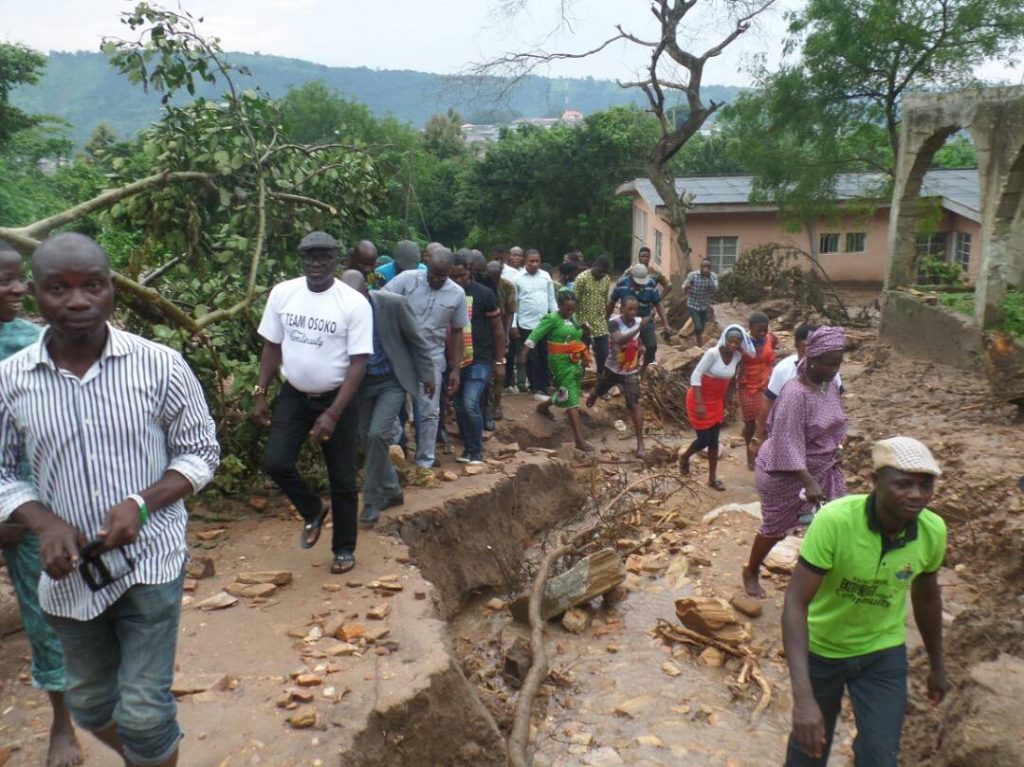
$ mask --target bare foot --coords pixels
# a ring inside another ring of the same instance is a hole
[[[544,402],[537,405],[536,410],[539,414],[553,421],[557,420],[554,415],[551,411],[549,402]]]
[[[681,474],[685,476],[689,476],[691,471],[690,462],[681,460],[679,463],[679,467]]]
[[[760,583],[758,574],[750,572],[745,566],[742,571],[742,577],[745,589],[749,596],[759,599],[764,599],[766,595],[764,590]]]
[[[586,452],[592,452],[596,449],[591,445],[585,441],[583,442],[576,442],[576,449]]]
[[[643,459],[646,455],[645,449],[643,445],[638,445],[638,446],[635,452],[635,456],[640,459]]]
[[[68,726],[60,726],[55,722],[51,729],[49,752],[46,763],[47,767],[76,767],[84,762],[80,746],[75,736],[74,730]]]

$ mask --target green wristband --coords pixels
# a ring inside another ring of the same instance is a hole
[[[147,504],[141,495],[133,494],[127,497],[128,499],[134,501],[138,505],[141,522],[141,526],[145,526],[149,520],[149,513]]]

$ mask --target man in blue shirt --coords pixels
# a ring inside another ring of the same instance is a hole
[[[642,264],[637,264],[630,268],[627,273],[616,285],[611,294],[606,312],[607,318],[611,317],[618,302],[626,296],[633,296],[638,302],[637,318],[643,319],[656,312],[663,325],[662,333],[666,340],[672,336],[673,332],[661,303],[661,297],[655,280],[651,278],[647,267]],[[641,332],[641,340],[645,349],[643,364],[640,371],[642,375],[649,364],[655,361],[657,346],[657,334],[653,323],[649,322]]]
[[[374,279],[368,280],[368,287],[372,290],[379,290],[401,272],[414,269],[424,271],[428,268],[422,262],[419,248],[416,243],[410,240],[402,240],[396,243],[393,259],[391,262],[378,267],[374,270]]]

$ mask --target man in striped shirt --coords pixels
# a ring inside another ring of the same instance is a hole
[[[209,482],[220,459],[215,430],[199,383],[179,353],[108,325],[114,299],[108,256],[95,242],[80,234],[60,234],[42,243],[32,256],[33,292],[47,327],[39,341],[0,363],[0,520],[22,524],[39,538],[44,573],[39,585],[40,604],[64,645],[67,674],[66,701],[77,724],[95,735],[131,765],[176,766],[180,730],[171,689],[186,555],[184,498]],[[80,568],[82,548],[97,541],[114,582],[89,584]],[[25,481],[19,467],[23,456],[28,461],[34,481]]]

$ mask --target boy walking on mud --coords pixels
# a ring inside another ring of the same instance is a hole
[[[942,602],[937,573],[946,552],[946,528],[942,519],[926,508],[934,493],[935,480],[942,473],[926,445],[903,436],[877,442],[872,449],[874,492],[868,495],[849,495],[826,504],[815,517],[807,533],[786,595],[783,617],[783,640],[790,669],[793,697],[793,720],[785,767],[826,767],[844,688],[849,692],[859,733],[854,743],[855,767],[897,767],[902,726],[906,707],[908,666],[905,644],[905,596],[909,589],[915,617],[929,659],[928,696],[934,704],[942,701],[947,688],[942,649]]]

